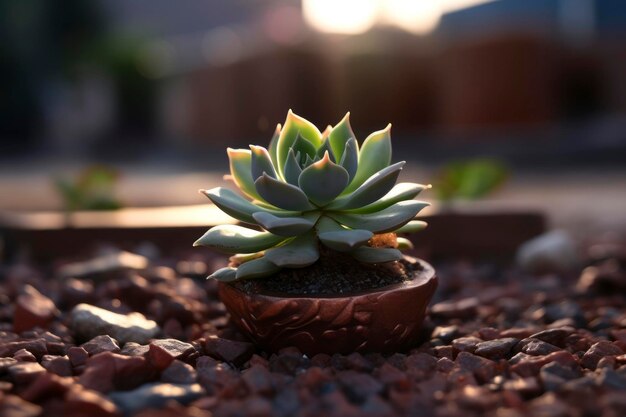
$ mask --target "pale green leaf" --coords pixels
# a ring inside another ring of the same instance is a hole
[[[238,266],[236,274],[236,279],[247,279],[260,278],[270,276],[278,272],[281,268],[277,266],[263,257],[261,258],[255,259],[244,263]]]
[[[362,229],[369,230],[375,233],[389,232],[397,229],[412,220],[418,212],[429,204],[424,202],[411,200],[397,203],[385,209],[375,213],[370,213],[360,214],[344,212],[336,212],[328,213],[328,216],[332,218],[341,224],[356,229]]]
[[[412,199],[418,195],[421,191],[430,187],[430,185],[424,185],[412,183],[399,183],[394,186],[393,189],[380,199],[368,205],[354,209],[349,211],[352,213],[372,213],[386,208],[398,202]]]
[[[397,237],[398,250],[409,250],[414,248],[413,243],[408,239],[401,237]]]
[[[270,232],[277,235],[290,237],[300,235],[312,229],[316,222],[304,217],[278,217],[265,212],[253,213],[254,218],[261,227]],[[316,216],[320,216],[318,212]]]
[[[375,248],[364,246],[356,249],[350,253],[353,257],[359,261],[366,263],[381,263],[395,261],[402,259],[403,257],[402,253],[398,249],[388,248]]]
[[[418,232],[421,230],[425,230],[428,225],[429,224],[425,222],[420,220],[412,220],[403,226],[393,231],[395,233],[413,233]]]
[[[255,204],[247,200],[240,195],[228,189],[222,187],[218,187],[210,190],[200,190],[200,192],[209,198],[216,206],[229,215],[243,222],[253,224],[257,224],[253,217],[253,213],[263,211],[279,216],[292,217],[300,215],[301,211],[294,211],[278,210],[264,207]]]
[[[264,174],[264,173],[273,178],[277,178],[276,172],[271,160],[269,153],[265,148],[260,146],[250,145],[251,153],[251,164],[252,178],[256,180]]]
[[[224,267],[226,268],[221,268],[215,271],[206,278],[209,279],[215,279],[219,281],[226,282],[231,282],[236,280],[236,268],[230,267]]]
[[[391,125],[389,125],[383,130],[374,132],[367,137],[363,144],[359,153],[359,162],[357,171],[354,178],[344,192],[346,194],[355,190],[370,177],[377,172],[390,165],[392,151],[390,133]]]
[[[356,138],[352,130],[349,119],[350,115],[349,111],[340,122],[332,128],[329,134],[330,145],[337,160],[341,160],[343,156],[347,143],[350,139],[354,139],[356,144]],[[356,145],[355,150],[358,154],[358,145]]]
[[[319,251],[317,241],[313,232],[305,235],[299,236],[281,246],[270,249],[265,253],[265,258],[280,267],[288,267],[293,268],[309,266],[319,259]]]
[[[426,228],[428,224],[424,221],[414,220],[409,222],[403,226],[395,230],[394,229],[394,233],[414,233],[422,230]]]
[[[194,244],[194,246],[206,246],[227,253],[250,253],[262,251],[283,242],[286,238],[267,232],[261,232],[251,229],[235,225],[220,225],[214,227],[209,230],[199,239]]]
[[[359,208],[365,206],[378,200],[387,194],[392,189],[396,182],[399,174],[406,162],[402,161],[382,169],[368,179],[357,189],[352,193],[344,196],[334,201],[328,208],[346,210]]]
[[[328,151],[326,151],[323,158],[317,162],[304,169],[300,175],[299,180],[299,187],[314,204],[321,207],[334,200],[343,190],[348,182],[348,173],[344,168],[332,162],[330,159]]]
[[[277,207],[287,210],[296,210],[303,211],[315,208],[309,201],[305,193],[297,187],[287,183],[277,180],[265,174],[255,181],[255,186],[257,191],[264,200]]]
[[[277,150],[278,141],[280,134],[281,128],[281,124],[278,124],[275,130],[272,138],[269,145],[268,150],[274,167],[278,167]]]
[[[234,182],[240,190],[252,199],[261,200],[261,198],[256,190],[252,176],[251,163],[251,150],[227,148],[227,152],[229,159],[230,171]]]
[[[289,151],[299,134],[305,139],[312,144],[315,149],[321,145],[321,133],[313,124],[289,110],[283,129],[282,129],[278,140],[277,149],[278,168],[281,173]]]

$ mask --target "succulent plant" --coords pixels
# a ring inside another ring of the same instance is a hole
[[[360,147],[350,126],[349,113],[336,125],[321,132],[311,123],[290,110],[283,127],[279,123],[268,148],[251,145],[249,150],[228,148],[231,176],[237,186],[247,198],[226,188],[220,187],[200,191],[222,210],[242,223],[257,226],[262,230],[236,225],[221,225],[211,228],[193,246],[204,246],[235,255],[233,259],[240,266],[218,269],[210,277],[223,281],[262,277],[274,274],[282,268],[296,268],[309,266],[320,258],[320,244],[334,251],[350,253],[358,262],[380,263],[402,259],[401,248],[410,247],[410,240],[398,238],[398,248],[373,247],[368,244],[375,234],[391,232],[414,232],[424,228],[427,223],[413,219],[429,203],[413,200],[421,191],[431,186],[412,183],[395,183],[405,162],[391,163],[390,125],[369,135]]]

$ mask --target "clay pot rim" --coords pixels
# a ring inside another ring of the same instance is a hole
[[[372,289],[368,290],[338,294],[295,294],[271,291],[261,291],[252,293],[248,293],[228,283],[223,283],[239,293],[252,297],[263,297],[271,299],[336,299],[357,297],[397,290],[405,290],[427,285],[433,280],[437,280],[435,269],[428,263],[424,260],[406,255],[402,258],[411,263],[419,263],[422,269],[413,273],[418,275],[411,280]]]

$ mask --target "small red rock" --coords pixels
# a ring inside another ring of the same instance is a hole
[[[537,378],[531,377],[525,378],[517,378],[506,381],[503,386],[504,390],[509,390],[517,392],[523,396],[528,397],[535,396],[541,392],[541,387],[538,382]]]
[[[237,376],[228,364],[218,362],[214,359],[208,356],[200,356],[196,362],[196,370],[198,374],[197,379],[201,386],[207,391],[209,395],[216,394],[237,380]]]
[[[483,328],[478,331],[480,338],[486,341],[492,340],[496,339],[500,337],[500,334],[499,330],[491,327],[485,327],[487,328]]]
[[[4,374],[7,370],[10,367],[16,364],[17,360],[13,358],[0,358],[0,374]]]
[[[19,362],[9,368],[8,369],[9,374],[14,382],[18,385],[24,385],[30,383],[34,380],[41,374],[47,372],[39,363],[33,362]]]
[[[15,395],[7,395],[3,397],[0,396],[0,415],[8,417],[38,417],[42,415],[42,408],[39,406],[26,401]]]
[[[43,399],[53,396],[63,396],[65,393],[73,383],[72,378],[63,377],[50,373],[41,373],[21,394],[22,398],[31,402],[39,402]]]
[[[455,361],[461,368],[472,372],[477,379],[482,382],[487,382],[496,375],[497,371],[495,362],[467,352],[460,352]]]
[[[89,355],[92,356],[104,352],[109,352],[116,353],[120,352],[120,348],[118,342],[114,339],[107,335],[101,335],[95,337],[87,342],[83,343],[81,347],[86,350]]]
[[[529,338],[521,340],[516,348],[522,350],[522,352],[532,356],[544,356],[561,350],[560,348],[549,343],[536,339]]]
[[[522,377],[529,377],[538,375],[539,371],[546,363],[556,362],[562,365],[574,369],[579,367],[578,363],[575,357],[571,354],[565,351],[560,351],[544,356],[526,356],[512,365],[510,369],[514,372]]]
[[[143,383],[156,379],[158,373],[156,369],[151,366],[145,358],[141,357],[130,357],[108,352],[103,352],[91,357],[85,364],[86,368],[77,381],[86,388],[101,392],[106,393],[114,389],[121,390],[126,390],[135,388]]]
[[[452,343],[452,346],[455,352],[468,352],[472,353],[475,351],[476,347],[479,343],[483,342],[483,340],[472,336],[464,337],[455,339]]]
[[[239,366],[249,360],[255,349],[252,343],[236,341],[212,336],[207,338],[204,345],[205,352],[210,356]]]
[[[517,338],[503,338],[501,339],[495,339],[482,342],[477,344],[473,354],[494,360],[501,359],[508,357],[513,348],[519,341]]]
[[[601,358],[599,362],[597,364],[596,369],[601,369],[605,368],[610,369],[614,369],[616,365],[616,357],[614,356],[608,356]]]
[[[127,342],[119,353],[128,356],[143,356],[147,353],[149,349],[149,345],[141,345],[137,343],[133,342]]]
[[[516,327],[502,330],[499,337],[513,337],[519,339],[529,338],[532,334],[536,333],[537,328],[531,327]]]
[[[88,352],[82,347],[73,346],[68,349],[68,356],[70,361],[73,366],[77,366],[84,365],[89,358]]]
[[[444,345],[446,346],[437,346],[433,347],[433,349],[434,353],[437,358],[447,358],[451,360],[454,358],[454,351],[453,347],[449,345]]]
[[[13,358],[21,362],[36,362],[37,360],[35,356],[32,353],[25,349],[21,349],[14,353]]]
[[[438,303],[432,306],[431,311],[431,315],[434,317],[449,318],[471,318],[476,314],[479,303],[479,301],[476,297],[472,297],[456,301],[447,301]]]
[[[607,341],[600,341],[591,346],[589,350],[585,353],[581,360],[581,364],[588,369],[595,370],[597,366],[599,361],[604,357],[611,356],[618,356],[625,353],[619,348],[612,343]]]
[[[148,352],[145,355],[150,363],[159,370],[162,370],[168,367],[175,359],[184,360],[191,354],[196,352],[195,348],[191,344],[179,341],[175,339],[160,339],[158,340],[154,340],[150,343]]]
[[[96,391],[85,389],[77,389],[75,388],[68,391],[64,399],[63,410],[64,417],[77,417],[81,416],[100,417],[120,417],[121,414],[114,403]]]
[[[561,347],[561,348],[565,347],[565,339],[573,333],[575,329],[571,327],[559,327],[545,330],[534,334],[529,337],[533,339],[537,339],[555,346]]]
[[[19,295],[16,301],[15,312],[13,318],[13,327],[15,332],[18,333],[37,327],[46,328],[53,319],[57,311],[54,302],[47,297],[43,295],[36,289],[30,285],[26,285],[23,290],[23,294]]]
[[[178,360],[174,360],[161,374],[161,381],[170,383],[179,384],[193,384],[196,380],[196,372],[194,368],[188,364],[185,363]]]
[[[437,370],[441,372],[446,373],[450,372],[455,366],[455,363],[450,359],[446,357],[439,359],[437,363]]]
[[[72,376],[72,365],[69,358],[66,356],[53,356],[45,355],[41,363],[44,368],[50,372],[60,376]]]
[[[17,341],[5,343],[0,343],[0,357],[4,357],[13,356],[18,350],[25,349],[34,355],[37,359],[41,359],[42,356],[48,353],[46,345],[46,341],[42,338],[35,339],[21,341]]]

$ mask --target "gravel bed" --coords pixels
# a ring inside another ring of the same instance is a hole
[[[626,412],[626,248],[618,245],[595,246],[588,253],[579,271],[530,275],[507,265],[450,261],[436,265],[441,284],[420,338],[412,350],[388,355],[374,353],[307,357],[292,347],[271,355],[254,348],[229,322],[223,304],[217,300],[215,283],[203,279],[208,270],[225,262],[219,258],[198,258],[197,252],[174,259],[153,257],[142,260],[127,253],[100,255],[72,264],[61,262],[51,266],[25,264],[0,266],[0,416],[153,416],[157,417],[210,416],[484,416],[505,417],[528,416],[595,416],[624,417]]]

